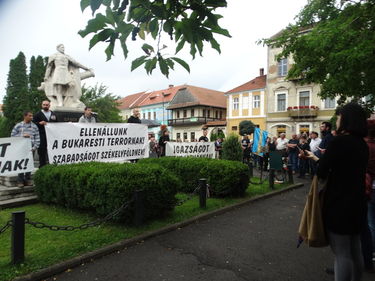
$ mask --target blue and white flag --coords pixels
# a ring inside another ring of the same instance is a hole
[[[266,131],[264,131],[258,128],[255,128],[253,136],[253,139],[252,152],[258,155],[263,156],[262,147],[264,147],[266,145],[266,141],[268,136],[268,132]]]

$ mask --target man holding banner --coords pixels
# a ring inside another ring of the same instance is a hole
[[[11,137],[19,137],[30,138],[33,152],[37,150],[40,144],[40,140],[38,127],[32,122],[33,118],[32,112],[26,111],[23,115],[24,120],[20,123],[16,124],[11,133]],[[31,177],[31,172],[27,172],[25,173],[19,173],[17,180],[17,186],[19,187],[28,186],[32,186]]]

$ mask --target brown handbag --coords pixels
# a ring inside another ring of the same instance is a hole
[[[322,215],[323,198],[324,192],[326,188],[326,182],[319,181],[318,177],[314,176],[306,202],[304,210],[301,219],[298,232],[301,240],[305,241],[306,244],[310,247],[324,247],[329,245],[324,227]]]

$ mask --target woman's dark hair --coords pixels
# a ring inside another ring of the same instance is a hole
[[[366,119],[367,119],[365,110],[358,104],[353,102],[351,102],[336,110],[336,115],[341,115],[341,118],[339,128],[337,128],[337,132],[339,135],[344,133],[348,133],[355,136],[364,137],[367,135],[367,123]]]

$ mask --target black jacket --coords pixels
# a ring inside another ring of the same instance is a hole
[[[127,122],[128,123],[139,123],[140,125],[141,121],[138,117],[134,117],[133,115],[131,116],[130,116]]]
[[[323,205],[323,218],[326,228],[334,233],[343,234],[359,234],[366,221],[367,205],[365,193],[365,175],[369,154],[368,148],[366,142],[360,137],[349,135],[343,135],[332,138],[328,145],[327,149],[319,161],[317,173],[318,177],[328,179],[327,188],[324,198]]]
[[[39,130],[40,138],[40,147],[42,148],[47,146],[46,137],[45,127],[44,125],[40,125],[39,122],[43,121],[50,122],[58,122],[57,118],[54,112],[51,111],[51,113],[50,120],[48,120],[42,111],[40,111],[34,115],[33,120],[33,121],[37,126]]]

